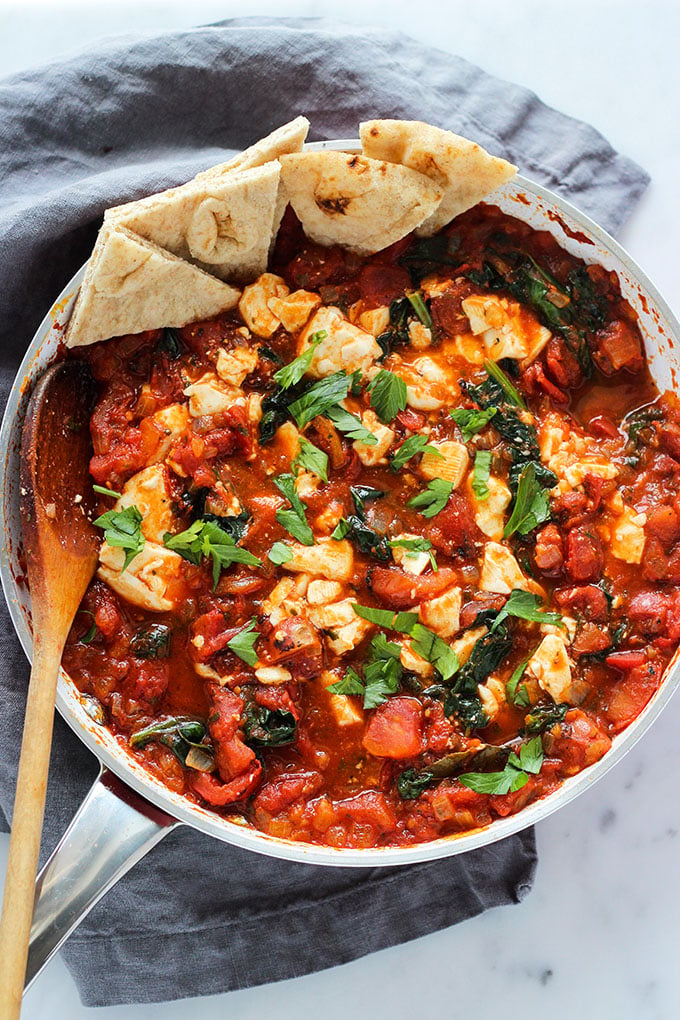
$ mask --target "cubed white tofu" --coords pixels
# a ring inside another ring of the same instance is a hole
[[[496,542],[487,542],[484,551],[479,586],[480,590],[501,594],[510,594],[513,589],[533,590],[532,586],[521,570],[518,563],[510,549]]]
[[[329,693],[330,707],[332,713],[338,726],[346,727],[350,726],[363,725],[364,721],[364,713],[361,707],[347,697],[346,696]]]
[[[495,361],[505,358],[520,359],[528,363],[537,356],[551,337],[551,332],[541,325],[531,312],[517,303],[496,295],[474,295],[462,300],[462,308],[469,320],[472,333],[481,337],[486,349],[486,357]]]
[[[423,573],[431,563],[428,552],[411,550],[402,546],[393,546],[391,551],[394,560],[406,573],[417,576]],[[394,536],[393,540],[416,540],[422,537],[412,533],[405,532]]]
[[[461,280],[451,281],[450,277],[440,277],[435,273],[425,276],[421,281],[421,289],[426,298],[430,299],[440,296],[450,290],[454,284]]]
[[[370,633],[374,625],[358,616],[353,609],[354,599],[348,598],[339,602],[308,608],[307,617],[314,626],[325,633],[327,645],[333,653],[340,656],[352,650]]]
[[[283,577],[276,585],[262,603],[262,612],[269,617],[273,626],[277,626],[282,620],[290,616],[300,614],[304,607],[304,599],[309,583],[309,576],[301,572],[296,578]]]
[[[374,445],[368,445],[358,440],[354,441],[353,447],[362,463],[366,466],[373,466],[387,463],[385,455],[395,439],[395,432],[386,425],[382,423],[373,410],[368,409],[361,414],[362,423],[375,437],[377,441]]]
[[[310,606],[318,606],[339,601],[343,588],[339,582],[320,579],[310,581],[307,591],[307,600]]]
[[[266,685],[275,685],[289,682],[292,678],[290,671],[282,667],[276,666],[263,666],[254,670],[254,674],[258,681]]]
[[[503,480],[491,475],[488,480],[489,497],[484,500],[480,500],[472,487],[472,472],[468,478],[467,493],[475,511],[475,520],[478,527],[486,536],[498,542],[502,539],[505,525],[505,511],[511,502],[512,496],[510,489]]]
[[[103,543],[99,555],[100,564],[98,574],[112,589],[124,599],[137,607],[155,612],[169,612],[175,608],[177,596],[172,590],[181,576],[182,557],[161,545],[147,541],[142,549],[129,564],[126,570],[122,570],[126,554],[123,549],[109,546],[107,542]]]
[[[258,366],[258,350],[253,347],[237,347],[229,351],[221,348],[218,354],[216,365],[217,375],[225,382],[234,387],[240,387],[247,376]]]
[[[133,475],[124,485],[121,496],[116,502],[114,510],[119,511],[133,505],[137,507],[142,516],[141,531],[147,540],[162,544],[164,533],[174,531],[176,520],[172,508],[172,498],[169,490],[167,468],[161,464],[154,464]]]
[[[248,421],[255,425],[259,423],[262,417],[262,408],[263,394],[254,391],[247,394]]]
[[[292,462],[300,454],[300,434],[297,428],[293,422],[288,421],[283,423],[276,432],[274,439],[273,446],[278,454],[282,455],[287,461]]]
[[[206,373],[182,391],[189,399],[189,411],[192,417],[214,416],[221,413],[237,405],[246,405],[246,399],[242,390],[221,381],[215,373]]]
[[[286,331],[290,333],[296,333],[303,328],[310,316],[321,304],[321,299],[317,293],[300,289],[283,298],[273,297],[269,299],[268,304],[269,309],[280,321]]]
[[[387,331],[390,325],[389,306],[381,306],[369,310],[363,311],[359,316],[358,322],[361,327],[376,337]]]
[[[403,668],[420,676],[425,677],[429,677],[433,675],[434,669],[432,664],[413,650],[411,639],[405,639],[401,644],[400,661]]]
[[[486,347],[480,338],[471,333],[465,333],[455,337],[454,345],[457,352],[462,358],[471,364],[478,365],[482,365],[487,357]]]
[[[343,727],[364,724],[364,712],[357,700],[349,697],[328,692],[329,706],[337,725]],[[340,677],[328,671],[324,671],[319,678],[320,684],[326,689],[336,683]]]
[[[548,634],[543,639],[527,664],[526,671],[532,675],[538,682],[541,688],[549,694],[557,704],[568,700],[571,683],[571,668],[565,643],[558,635]]]
[[[301,500],[305,500],[310,499],[317,491],[321,480],[312,472],[301,469],[298,472],[295,482],[296,491]]]
[[[542,634],[553,634],[561,638],[565,643],[570,644],[574,641],[578,630],[578,623],[574,618],[567,616],[562,616],[562,627],[555,624],[542,623],[539,628]]]
[[[211,489],[206,493],[205,508],[206,512],[216,516],[231,517],[237,516],[241,513],[242,509],[241,503],[236,495],[232,486],[228,481],[217,481]]]
[[[560,471],[556,472],[560,478],[559,490],[573,489],[582,484],[586,476],[590,474],[607,479],[615,479],[619,473],[619,467],[612,462],[605,461],[602,456],[588,456],[580,460],[565,466]]]
[[[251,331],[260,337],[265,338],[271,337],[280,324],[280,319],[270,310],[269,301],[273,298],[285,298],[289,293],[289,289],[282,278],[270,273],[264,273],[252,284],[245,287],[239,302],[239,311],[244,321]]]
[[[342,370],[350,373],[359,370],[364,374],[382,354],[382,350],[371,333],[348,321],[340,309],[332,306],[319,308],[300,335],[297,353],[301,354],[310,347],[312,337],[323,331],[326,335],[316,346],[308,374],[318,379]]]
[[[582,484],[585,477],[590,474],[609,479],[617,478],[619,471],[618,466],[609,458],[599,451],[592,437],[583,434],[573,425],[571,426],[554,413],[550,413],[545,418],[539,430],[539,447],[542,461],[558,476],[557,492],[567,492]]]
[[[478,693],[484,710],[490,721],[493,721],[498,715],[500,708],[505,702],[505,685],[496,677],[490,676],[485,683],[478,685]]]
[[[612,521],[610,547],[613,556],[625,562],[632,564],[641,564],[646,538],[644,528],[647,518],[645,513],[637,513],[634,508],[624,505],[621,515]]]
[[[190,421],[189,408],[184,404],[172,404],[162,409],[157,411],[146,420],[152,423],[158,432],[159,439],[158,444],[149,458],[150,463],[163,461],[167,456],[172,446],[176,444],[188,429]]]
[[[334,530],[344,515],[344,505],[338,500],[334,500],[313,520],[313,531],[322,535],[330,535]]]
[[[460,392],[457,377],[452,370],[439,364],[428,356],[423,356],[410,363],[399,363],[392,365],[390,370],[401,377],[407,386],[407,404],[417,410],[427,411],[439,409],[453,402]]]
[[[489,328],[500,328],[507,320],[507,310],[508,304],[507,299],[485,294],[486,295],[472,295],[464,299],[461,303],[462,310],[469,320],[471,332],[475,335],[483,334]]]
[[[430,328],[426,326],[418,320],[412,320],[409,324],[408,329],[410,346],[416,350],[423,350],[430,346],[432,341],[432,333]]]
[[[465,445],[454,440],[429,443],[441,456],[431,451],[427,450],[423,453],[418,470],[421,475],[429,480],[437,478],[452,482],[454,488],[458,488],[464,479],[469,463],[469,457]]]
[[[346,540],[337,541],[329,538],[321,538],[314,546],[306,546],[296,543],[291,543],[290,548],[293,554],[292,559],[282,565],[284,569],[295,572],[303,572],[316,577],[321,576],[331,580],[348,581],[352,575],[353,565],[353,552],[351,544]]]
[[[444,639],[449,639],[459,630],[460,622],[460,612],[462,601],[462,591],[460,587],[453,587],[441,595],[421,603],[418,609],[419,618],[424,625]]]
[[[457,657],[460,665],[465,664],[468,660],[477,641],[487,633],[487,627],[481,626],[464,632],[461,637],[455,640],[451,646]]]

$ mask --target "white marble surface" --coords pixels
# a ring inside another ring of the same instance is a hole
[[[538,826],[540,863],[534,892],[519,906],[498,909],[467,923],[329,971],[267,987],[192,1002],[101,1009],[97,1020],[178,1020],[199,1009],[202,1020],[261,1020],[268,1017],[335,1020],[351,1015],[404,1018],[415,1016],[467,1017],[480,1014],[480,1006],[502,1016],[548,1015],[553,1020],[675,1020],[680,1014],[677,956],[680,934],[680,799],[678,795],[678,738],[680,699],[676,697],[650,733],[592,790]],[[478,0],[474,3],[400,0],[315,0],[242,4],[204,0],[125,3],[24,3],[14,6],[0,0],[0,75],[52,59],[107,34],[183,27],[246,14],[334,16],[361,23],[386,24],[474,61],[492,73],[532,87],[545,101],[598,127],[614,145],[642,163],[652,173],[653,184],[621,236],[624,243],[680,313],[680,276],[678,272],[680,136],[677,115],[680,99],[680,9],[672,0],[629,3],[579,0],[557,5],[545,0]],[[61,960],[55,959],[27,996],[24,1020],[89,1017]],[[8,839],[1,837],[0,848],[4,856]]]

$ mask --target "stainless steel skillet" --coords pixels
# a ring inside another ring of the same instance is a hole
[[[634,723],[615,739],[611,750],[599,762],[564,783],[554,794],[482,830],[440,839],[414,847],[344,850],[307,845],[269,836],[242,823],[227,820],[174,794],[130,757],[109,732],[89,716],[71,679],[62,671],[57,698],[58,711],[100,762],[101,773],[60,843],[38,878],[35,912],[26,982],[30,982],[91,908],[122,875],[172,829],[184,823],[222,840],[255,852],[310,864],[356,867],[392,866],[425,861],[469,851],[503,838],[539,821],[583,792],[620,760],[658,716],[680,681],[677,653],[659,691]],[[520,175],[486,200],[540,230],[550,230],[562,247],[586,261],[598,263],[618,273],[623,293],[639,316],[651,372],[660,389],[677,389],[680,366],[680,326],[664,300],[632,258],[605,231],[561,198]],[[30,387],[54,357],[84,272],[84,266],[66,286],[40,325],[20,367],[9,398],[0,433],[0,526],[6,539],[0,554],[0,576],[15,628],[27,656],[31,656],[30,597],[21,581],[18,450],[23,416]],[[310,144],[309,149],[328,148],[359,152],[356,139]]]

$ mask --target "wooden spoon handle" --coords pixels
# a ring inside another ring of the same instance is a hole
[[[64,640],[53,634],[36,641],[27,701],[12,825],[0,928],[0,1016],[5,1020],[19,1020],[33,910],[50,755],[57,682]]]

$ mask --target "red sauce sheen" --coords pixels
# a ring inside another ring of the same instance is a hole
[[[566,254],[551,237],[482,204],[452,222],[425,252],[413,235],[368,259],[308,243],[288,211],[271,265],[294,297],[304,289],[380,338],[388,357],[374,360],[345,406],[370,426],[368,380],[382,367],[407,383],[408,404],[387,423],[393,437],[377,463],[322,414],[300,430],[328,459],[328,483],[306,473],[297,485],[316,550],[349,549],[349,567],[296,570],[267,558],[275,541],[298,547],[276,514],[291,507],[273,479],[295,471],[296,435],[291,418],[265,441],[261,434],[277,388],[273,373],[300,354],[302,323],[289,332],[275,319],[271,336],[252,335],[238,311],[178,330],[119,337],[70,356],[86,357],[102,390],[91,420],[93,481],[118,491],[152,465],[163,491],[131,483],[125,494],[147,492],[146,553],[203,519],[224,524],[241,513],[240,547],[262,560],[262,567],[236,563],[221,569],[215,587],[211,558],[152,563],[145,569],[164,583],[165,608],[152,610],[125,596],[119,579],[135,575],[135,562],[92,581],[68,640],[63,663],[93,711],[132,755],[175,792],[276,836],[339,847],[410,845],[484,826],[555,790],[561,781],[596,762],[653,697],[680,637],[680,410],[672,394],[659,396],[646,367],[636,316],[621,296],[616,275]],[[446,678],[398,632],[358,619],[352,604],[420,614],[421,624],[458,655],[459,671]],[[543,762],[515,792],[479,793],[460,782],[460,774],[495,771],[537,735]],[[549,508],[535,527],[502,538],[516,500],[517,470],[531,461],[549,472],[542,480]],[[392,686],[374,699],[326,690],[354,672],[364,684],[378,634],[397,647]],[[540,608],[565,618],[561,628],[510,616],[490,629],[517,587],[537,595]],[[494,358],[495,343],[510,344],[499,363],[527,405],[526,412],[491,394],[483,359]],[[409,504],[436,476],[455,481],[438,512],[429,517]],[[497,416],[465,440],[450,410],[498,406]],[[419,434],[448,454],[444,459],[417,453],[395,472],[390,463],[404,441]],[[352,535],[329,538],[340,520],[358,516],[384,550],[380,559]],[[220,353],[240,355],[256,347],[259,355],[237,383],[219,376]],[[384,543],[403,534],[424,538],[433,557],[417,574],[414,556]],[[486,501],[471,487],[477,453],[491,453],[491,495]],[[256,665],[237,656],[228,644],[251,623]],[[427,330],[403,295],[419,288],[433,324]],[[188,398],[186,388],[208,376],[220,399]],[[510,333],[530,346],[539,342],[543,324],[551,337],[529,356],[513,355]],[[472,334],[469,298],[476,298],[488,331]],[[539,647],[563,652],[561,666],[532,659]],[[351,487],[379,489],[358,508]],[[466,462],[457,473],[448,453],[463,447]],[[530,660],[512,693],[505,686],[524,660]],[[499,547],[507,551],[519,574],[505,562],[494,570]],[[516,452],[529,435],[540,457]],[[330,356],[332,371],[342,369],[342,343]],[[498,654],[488,670],[479,641]],[[115,498],[101,496],[100,514],[114,508]],[[467,696],[455,687],[467,669]],[[296,393],[316,381],[306,375]]]

